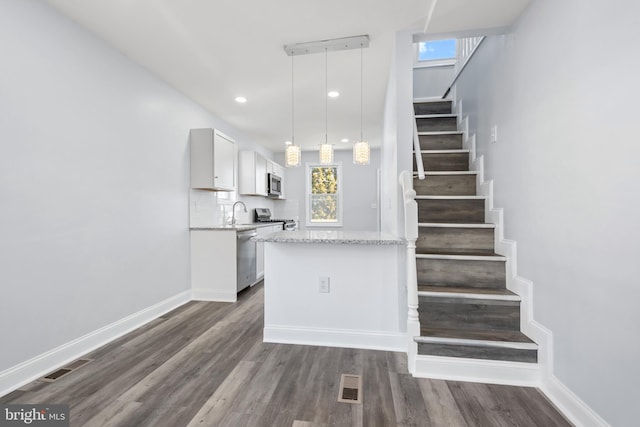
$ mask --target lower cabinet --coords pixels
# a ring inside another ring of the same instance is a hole
[[[195,300],[233,302],[237,301],[237,239],[235,230],[213,230],[191,230],[190,234],[191,258],[191,289]]]
[[[234,229],[192,229],[190,233],[190,240],[191,288],[194,300],[230,302],[237,302],[238,282],[238,251],[242,252],[241,246],[239,246],[238,231]],[[256,280],[261,280],[264,275],[264,243],[244,241],[245,244],[255,244]],[[256,227],[257,236],[263,236],[282,230],[282,223]]]
[[[256,242],[256,273],[257,279],[264,278],[264,243],[260,242]],[[264,236],[275,232],[282,231],[282,224],[277,224],[279,225],[275,225],[257,228],[258,237]]]

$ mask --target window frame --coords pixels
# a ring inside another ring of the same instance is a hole
[[[342,162],[333,162],[330,164],[322,164],[318,162],[309,162],[305,164],[305,210],[306,214],[305,223],[306,227],[312,228],[315,227],[323,228],[332,227],[343,227],[343,208],[342,181],[343,177]],[[337,207],[336,212],[337,218],[337,222],[313,222],[311,219],[311,208],[312,184],[311,171],[318,167],[324,168],[335,167],[336,169],[337,181]]]

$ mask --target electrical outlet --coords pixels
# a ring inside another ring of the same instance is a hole
[[[319,292],[322,293],[329,293],[330,291],[330,278],[328,277],[320,277],[319,282]]]

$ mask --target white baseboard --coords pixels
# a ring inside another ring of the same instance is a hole
[[[539,386],[540,372],[538,364],[515,362],[509,362],[475,359],[419,355],[416,359],[416,370],[413,376],[424,378],[497,384],[523,386]]]
[[[223,302],[237,302],[237,292],[233,291],[229,292],[225,291],[216,291],[204,289],[193,289],[191,292],[191,299],[198,301]]]
[[[70,362],[100,347],[182,305],[190,301],[190,292],[186,291],[179,294],[85,335],[10,368],[0,373],[0,397],[49,373],[53,370]]]
[[[295,327],[276,325],[265,325],[264,329],[263,338],[264,342],[290,344],[321,346],[366,349],[403,352],[407,352],[407,341],[406,334],[380,331],[369,331]]]
[[[551,375],[542,379],[541,390],[568,419],[577,426],[592,427],[610,427],[610,425],[560,381],[555,376]]]

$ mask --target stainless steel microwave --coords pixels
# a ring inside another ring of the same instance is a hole
[[[276,175],[272,173],[267,174],[268,188],[268,196],[276,198],[282,194],[281,183],[281,178]]]

